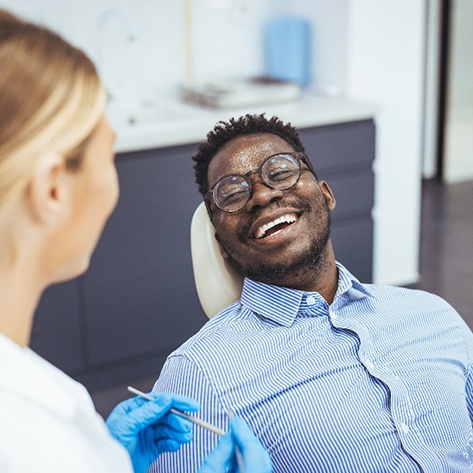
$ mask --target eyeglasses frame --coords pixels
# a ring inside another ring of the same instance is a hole
[[[259,175],[260,179],[265,186],[272,188],[272,187],[265,183],[261,174],[264,164],[270,159],[279,155],[289,155],[296,158],[299,165],[299,176],[295,183],[289,187],[281,190],[286,190],[295,186],[299,180],[302,173],[302,169],[301,164],[305,164],[310,172],[314,175],[314,177],[318,180],[317,175],[310,161],[304,152],[297,152],[292,151],[288,152],[279,152],[265,158],[257,169],[252,170],[244,174],[232,173],[222,177],[204,194],[204,201],[208,212],[211,218],[213,214],[211,207],[211,200],[215,203],[216,207],[223,212],[230,214],[234,214],[239,212],[245,208],[246,204],[240,209],[236,211],[229,211],[220,208],[215,201],[213,194],[215,187],[224,179],[231,176],[242,177],[249,182],[251,192],[248,201],[251,197],[253,190],[251,183],[248,178],[252,174],[256,173]]]

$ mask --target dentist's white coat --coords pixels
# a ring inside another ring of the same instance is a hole
[[[57,472],[80,473],[129,473],[133,471],[129,457],[125,449],[110,436],[103,420],[96,412],[91,399],[84,387],[27,348],[22,348],[0,333],[0,473],[53,473]]]

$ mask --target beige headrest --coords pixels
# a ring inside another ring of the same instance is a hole
[[[221,254],[218,243],[214,237],[215,230],[210,220],[204,203],[201,203],[194,213],[191,224],[191,248],[194,277],[198,296],[203,309],[209,319],[234,302],[240,299],[243,283],[243,277],[228,264]]]

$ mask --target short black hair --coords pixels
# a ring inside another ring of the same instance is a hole
[[[212,159],[223,146],[228,142],[243,135],[254,134],[267,133],[279,136],[283,139],[297,152],[301,152],[305,153],[305,149],[301,141],[297,130],[289,123],[285,124],[277,116],[267,119],[264,114],[247,114],[237,119],[232,118],[227,122],[223,121],[219,121],[211,132],[207,133],[207,140],[199,145],[196,153],[192,158],[195,163],[194,167],[195,179],[201,194],[205,195],[208,190],[209,185],[207,175],[209,165]]]

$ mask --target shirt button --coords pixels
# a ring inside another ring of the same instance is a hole
[[[370,361],[369,360],[365,360],[365,362],[364,362],[366,367],[369,369],[370,369],[374,368],[374,364]]]
[[[410,429],[409,428],[407,424],[403,423],[400,424],[401,429],[405,434],[409,432]]]
[[[315,304],[315,300],[314,296],[311,295],[307,297],[306,303],[309,305],[311,305]]]

